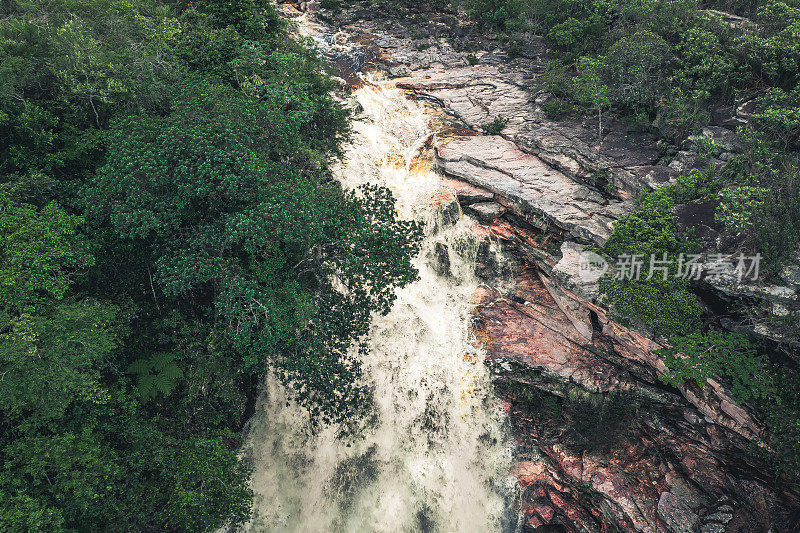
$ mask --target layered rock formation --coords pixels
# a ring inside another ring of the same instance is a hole
[[[602,140],[592,120],[549,121],[541,109],[542,98],[526,89],[542,67],[547,50],[535,40],[524,46],[523,57],[509,58],[492,42],[476,37],[480,50],[469,52],[455,49],[470,31],[444,15],[427,14],[412,40],[410,25],[362,5],[334,14],[311,3],[303,5],[329,24],[328,54],[344,85],[358,83],[355,72],[376,67],[389,73],[414,98],[430,101],[444,111],[442,137],[436,144],[435,159],[462,210],[477,218],[476,234],[501,243],[516,265],[511,282],[499,283],[492,266],[478,258],[478,268],[486,283],[475,296],[475,333],[484,345],[519,446],[515,470],[521,490],[520,504],[528,530],[550,531],[724,532],[792,531],[790,511],[798,505],[798,494],[784,490],[749,451],[761,445],[759,420],[735,402],[722,385],[712,381],[702,389],[690,384],[680,389],[664,386],[658,378],[666,367],[655,351],[663,346],[647,334],[614,322],[600,299],[596,281],[580,279],[578,265],[584,245],[602,246],[611,233],[614,222],[631,209],[631,200],[642,189],[662,187],[692,165],[689,151],[667,165],[653,135],[628,131],[612,120]],[[797,285],[785,289],[753,288],[750,296],[790,306],[797,304]],[[743,287],[723,283],[712,289],[729,298],[741,297]],[[734,139],[721,129],[710,132],[736,148]],[[502,131],[485,135],[496,118]],[[287,6],[290,17],[300,13]]]

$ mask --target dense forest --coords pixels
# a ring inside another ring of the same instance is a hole
[[[338,423],[344,433],[370,403],[356,358],[373,313],[388,313],[396,289],[417,277],[411,261],[420,244],[420,226],[397,217],[391,192],[375,186],[347,193],[331,178],[330,167],[349,135],[349,111],[331,95],[333,86],[311,45],[293,37],[268,0],[3,0],[0,17],[0,531],[204,531],[245,522],[251,513],[250,467],[239,457],[242,434],[266,372],[275,372],[318,423]],[[599,253],[677,256],[701,251],[761,253],[764,282],[777,282],[781,271],[800,251],[800,0],[458,0],[439,4],[502,41],[510,57],[521,53],[530,34],[545,39],[553,59],[531,88],[549,94],[542,107],[551,118],[582,117],[596,125],[599,143],[609,116],[657,135],[666,154],[690,147],[702,160],[670,186],[642,193]],[[693,281],[672,275],[667,279],[601,279],[601,289],[622,323],[632,323],[672,346],[664,351],[670,385],[717,376],[764,421],[766,446],[752,451],[774,465],[773,475],[797,483],[800,466],[800,377],[796,370],[800,329],[794,319],[746,304],[734,312],[779,332],[786,344],[764,342],[723,328]],[[749,118],[736,130],[743,147],[719,165],[723,147],[700,133],[717,110],[745,107]],[[676,205],[710,202],[725,238],[711,245],[675,224]],[[617,194],[599,172],[593,185],[609,197]],[[420,2],[403,0],[391,8],[413,12]],[[489,132],[502,132],[500,116]]]
[[[241,432],[267,368],[277,373],[318,421],[339,421],[366,405],[350,345],[368,329],[370,312],[387,312],[395,287],[417,276],[409,261],[418,242],[418,227],[395,218],[394,201],[387,189],[368,188],[346,194],[330,178],[328,167],[348,133],[348,112],[328,95],[331,87],[309,46],[289,38],[285,24],[266,0],[186,3],[151,0],[4,0],[0,14],[0,493],[0,531],[203,531],[246,520],[250,509],[249,468],[237,459]]]
[[[638,196],[635,211],[619,221],[602,251],[612,257],[628,254],[673,258],[670,277],[646,279],[601,279],[601,288],[623,322],[634,321],[673,346],[663,351],[670,371],[664,378],[670,384],[694,379],[700,385],[712,376],[723,376],[740,401],[754,406],[766,424],[769,450],[755,450],[774,464],[776,471],[796,480],[800,472],[800,380],[789,352],[795,351],[800,334],[795,318],[746,304],[734,313],[778,333],[786,342],[782,345],[754,342],[742,333],[724,331],[713,311],[702,305],[696,282],[674,275],[680,253],[761,253],[762,281],[782,284],[777,275],[786,264],[797,263],[800,250],[800,6],[797,0],[712,1],[680,0],[466,0],[460,4],[487,33],[497,33],[511,56],[521,53],[527,35],[543,36],[553,53],[545,73],[530,87],[550,94],[542,107],[551,118],[588,117],[597,123],[599,143],[603,135],[603,115],[611,113],[631,129],[655,132],[668,156],[687,146],[701,157],[699,164],[679,177],[676,183]],[[726,150],[712,138],[699,133],[715,113],[738,109],[749,117],[736,129],[743,146],[723,162],[716,158]],[[705,242],[691,231],[678,230],[674,208],[680,204],[712,205],[715,222],[725,230],[718,242]],[[608,184],[600,174],[594,184],[601,189]]]

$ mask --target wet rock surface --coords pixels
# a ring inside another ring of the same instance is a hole
[[[326,52],[346,86],[361,83],[355,73],[375,68],[387,73],[414,98],[431,102],[445,112],[446,132],[436,145],[436,163],[447,177],[444,183],[463,211],[478,219],[473,232],[484,239],[476,259],[476,273],[486,283],[475,295],[474,331],[485,347],[499,397],[504,400],[517,445],[515,473],[520,487],[519,505],[527,531],[749,532],[793,531],[788,515],[800,499],[765,473],[769,470],[748,451],[759,444],[760,424],[746,408],[736,404],[723,385],[712,381],[705,387],[667,387],[658,380],[666,366],[655,351],[663,347],[644,331],[628,328],[614,321],[603,304],[595,280],[582,279],[576,266],[586,245],[603,245],[617,220],[628,212],[639,190],[659,188],[700,163],[691,151],[680,152],[668,165],[653,134],[632,131],[611,119],[601,139],[592,119],[551,121],[541,109],[546,97],[530,89],[530,80],[543,71],[548,52],[539,40],[526,42],[521,57],[509,58],[498,45],[453,20],[453,14],[424,13],[425,24],[396,19],[363,3],[333,13],[308,4],[328,25],[330,45],[339,52]],[[774,305],[797,306],[799,273],[786,271],[785,287],[736,285],[723,280],[709,288],[727,298],[760,298]],[[728,130],[746,120],[745,102],[735,109],[722,110],[707,133],[730,153],[742,148]],[[502,244],[514,264],[511,283],[499,282],[507,275],[489,251],[489,242]],[[448,273],[447,250],[436,248],[434,262],[444,276]],[[499,118],[506,122],[498,134],[486,135],[488,124]],[[686,218],[703,215],[703,205],[681,208]],[[718,229],[709,221],[707,239],[718,239]],[[449,203],[444,218],[458,215]],[[283,6],[291,16],[297,8]]]
[[[474,203],[464,206],[465,212],[466,212],[482,220],[493,220],[499,218],[506,210],[506,208],[495,202],[480,202],[478,203]]]

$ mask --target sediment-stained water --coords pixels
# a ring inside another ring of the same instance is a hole
[[[469,331],[471,300],[478,283],[474,273],[476,243],[470,231],[471,220],[442,210],[443,189],[441,177],[429,168],[425,148],[438,122],[388,82],[369,82],[352,94],[363,111],[355,119],[353,141],[335,174],[346,189],[365,183],[381,184],[394,191],[400,216],[425,221],[427,234],[415,263],[420,279],[399,291],[390,314],[375,317],[369,336],[369,353],[362,358],[364,378],[374,390],[374,408],[360,437],[341,441],[334,426],[312,432],[303,409],[287,401],[284,388],[274,379],[269,379],[248,431],[246,452],[253,461],[254,514],[247,531],[346,531],[363,532],[428,531],[477,532],[515,530],[516,516],[508,504],[516,482],[509,474],[512,448],[504,427],[503,413],[493,396],[482,350]]]

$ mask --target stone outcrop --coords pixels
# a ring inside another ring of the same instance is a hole
[[[626,204],[617,200],[608,200],[595,190],[573,180],[547,165],[536,157],[519,150],[516,144],[498,136],[467,136],[456,138],[437,148],[437,161],[442,171],[447,175],[459,178],[473,185],[492,192],[496,200],[527,220],[540,229],[547,231],[553,224],[558,232],[567,234],[570,238],[602,245],[611,233],[613,223],[626,212]]]
[[[592,121],[567,120],[556,122],[548,120],[540,106],[541,98],[534,99],[530,91],[524,90],[525,79],[516,72],[509,72],[492,65],[440,66],[416,71],[397,80],[398,85],[438,101],[448,113],[472,128],[481,129],[495,118],[502,117],[507,121],[502,131],[503,137],[512,140],[520,149],[536,155],[543,161],[573,178],[594,185],[599,182],[622,197],[628,198],[637,194],[643,188],[657,188],[677,178],[677,172],[668,166],[657,164],[662,154],[652,135],[627,131],[622,125],[611,120],[601,140]]]
[[[517,471],[526,504],[523,509],[530,525],[562,524],[566,531],[712,531],[716,526],[724,529],[734,512],[747,515],[767,501],[777,502],[776,490],[759,474],[765,466],[745,459],[744,450],[758,428],[756,422],[721,391],[721,397],[701,391],[681,391],[660,386],[650,341],[602,317],[603,331],[594,330],[590,338],[574,327],[549,290],[541,272],[521,271],[512,290],[505,294],[484,286],[476,296],[476,331],[484,343],[502,395],[509,401],[508,411],[520,449]],[[575,393],[605,396],[622,393],[634,412],[622,427],[608,427],[606,431],[619,433],[613,441],[597,448],[576,446],[569,435],[573,422]],[[559,414],[553,417],[540,403],[532,409],[527,388],[534,388],[559,398]],[[714,504],[721,499],[731,502],[720,515]],[[779,517],[777,507],[768,511]]]

